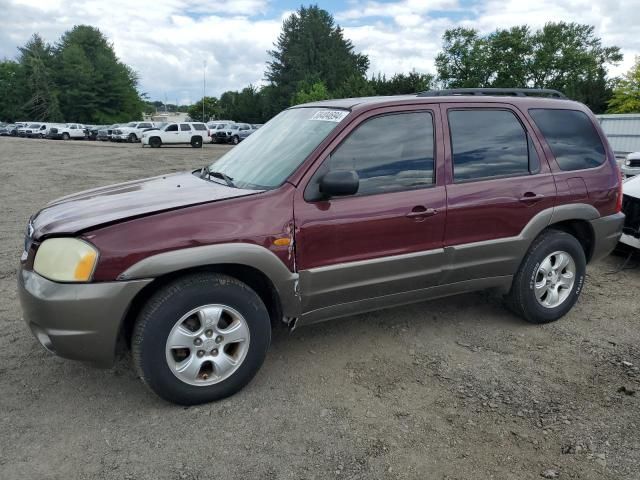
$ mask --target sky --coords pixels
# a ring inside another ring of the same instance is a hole
[[[303,0],[45,0],[0,0],[0,58],[16,58],[18,46],[22,45],[37,31],[47,42],[55,42],[63,32],[78,24],[87,24],[97,27],[110,39],[118,56],[139,74],[140,90],[151,99],[183,104],[193,103],[202,97],[205,73],[207,95],[216,96],[227,90],[238,90],[250,84],[259,85],[264,83],[265,66],[284,19],[299,7]],[[434,59],[440,49],[442,33],[447,29],[458,26],[472,27],[483,33],[526,23],[535,29],[550,21],[572,21],[594,25],[605,46],[615,45],[621,47],[625,60],[609,72],[617,76],[630,68],[636,55],[640,55],[640,0],[325,0],[316,0],[316,4],[330,12],[359,52],[367,54],[370,60],[370,74],[392,74],[413,71],[435,74]]]

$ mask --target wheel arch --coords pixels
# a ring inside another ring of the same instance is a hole
[[[154,255],[134,264],[119,276],[118,280],[129,280],[147,278],[153,278],[152,282],[145,286],[132,300],[120,326],[120,338],[129,342],[135,321],[142,307],[158,289],[180,277],[199,272],[219,273],[231,276],[245,283],[260,296],[269,312],[272,327],[280,326],[284,317],[298,317],[300,310],[300,299],[296,291],[298,279],[298,275],[291,272],[279,258],[266,248],[251,244],[221,244],[183,249]]]

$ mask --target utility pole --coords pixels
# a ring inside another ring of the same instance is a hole
[[[208,61],[204,60],[203,77],[203,87],[202,108],[202,120],[204,124],[206,122],[205,115],[205,103],[206,83],[206,72],[207,62]]]

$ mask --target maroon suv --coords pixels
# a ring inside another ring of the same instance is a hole
[[[91,190],[54,201],[30,219],[19,275],[20,296],[26,323],[43,346],[61,356],[106,366],[112,364],[116,345],[121,338],[131,347],[134,364],[142,380],[161,397],[184,405],[228,397],[249,382],[264,361],[273,327],[302,325],[377,309],[491,287],[504,293],[511,309],[530,323],[552,322],[570,311],[583,288],[586,264],[608,254],[617,243],[622,227],[620,175],[613,154],[596,120],[585,106],[548,92],[429,91],[418,95],[324,101],[287,109],[213,164],[196,171],[158,177]]]

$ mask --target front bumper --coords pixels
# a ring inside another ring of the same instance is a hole
[[[21,268],[18,273],[18,288],[24,319],[34,335],[45,348],[55,354],[65,358],[90,362],[98,366],[107,367],[113,364],[117,339],[122,321],[135,295],[151,281],[150,279],[121,282],[108,282],[81,284],[59,283],[48,280],[34,272],[25,270]]]
[[[591,261],[595,261],[604,257],[614,250],[621,236],[623,228],[625,216],[622,212],[611,215],[598,218],[590,222],[594,232],[594,243],[591,257]]]

